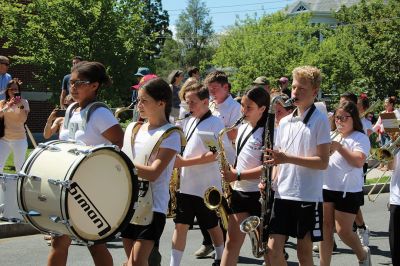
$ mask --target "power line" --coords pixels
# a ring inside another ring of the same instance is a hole
[[[265,2],[251,3],[244,4],[228,5],[219,6],[207,7],[209,9],[215,9],[224,8],[235,7],[248,6],[253,5],[266,4],[279,3],[286,2],[290,2],[294,0],[282,0],[280,1],[269,1]],[[167,10],[165,11],[172,12],[183,11],[187,9],[174,9],[172,10]]]

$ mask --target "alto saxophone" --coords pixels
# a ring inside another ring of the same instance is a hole
[[[178,189],[179,191],[180,179],[179,170],[178,168],[174,168],[172,174],[169,185],[170,199],[168,211],[167,216],[167,218],[175,218],[176,214],[177,200],[176,196]]]
[[[222,193],[214,186],[207,189],[204,196],[204,202],[207,207],[211,210],[216,211],[218,216],[221,218],[221,222],[224,229],[227,230],[228,226],[228,215],[226,211],[230,204],[231,190],[230,184],[221,177],[222,189]],[[223,144],[223,138],[225,133],[231,130],[236,127],[244,120],[245,116],[241,116],[232,126],[222,129],[218,134],[217,143],[219,151],[218,154],[218,162],[220,171],[229,168],[229,163],[227,160],[225,150]]]
[[[268,226],[271,215],[273,198],[272,197],[272,172],[273,166],[263,162],[262,173],[260,177],[261,183],[265,184],[265,191],[260,194],[261,212],[260,217],[256,216],[251,216],[245,219],[240,225],[240,230],[243,232],[248,234],[251,240],[253,257],[260,258],[268,252],[267,242],[263,242],[264,231]],[[290,107],[296,100],[295,98],[291,98],[285,102],[281,95],[276,95],[272,100],[269,108],[267,121],[264,129],[265,133],[264,145],[263,149],[265,153],[265,148],[272,149],[273,147],[275,114],[274,105],[279,102],[284,107]]]

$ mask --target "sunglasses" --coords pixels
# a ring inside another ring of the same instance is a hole
[[[11,65],[9,63],[1,62],[0,63],[1,64],[8,66]]]
[[[92,82],[85,80],[70,80],[69,82],[70,86],[74,86],[77,87],[84,84],[89,84]]]
[[[346,122],[347,121],[350,116],[351,118],[350,114],[349,116],[336,116],[334,117],[336,122],[338,119],[339,121],[344,122]]]

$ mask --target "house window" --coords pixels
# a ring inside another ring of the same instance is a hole
[[[307,9],[302,5],[298,7],[296,11],[297,12],[307,11]]]

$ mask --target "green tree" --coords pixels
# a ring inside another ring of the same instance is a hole
[[[368,1],[362,0],[360,4],[347,8],[343,8],[338,12],[337,17],[351,33],[350,39],[351,43],[349,46],[350,51],[358,65],[361,74],[353,84],[354,86],[362,80],[370,94],[375,94],[379,99],[389,95],[397,95],[400,84],[400,2],[395,0],[381,1]]]
[[[62,77],[69,72],[71,58],[75,55],[80,55],[86,60],[94,60],[102,62],[106,67],[113,80],[113,85],[111,89],[101,91],[100,96],[113,105],[120,105],[122,101],[129,100],[129,87],[132,81],[132,75],[139,65],[143,65],[159,52],[164,41],[161,37],[167,31],[168,23],[168,15],[162,11],[160,0],[150,0],[146,1],[132,0],[34,0],[25,5],[19,4],[17,0],[12,0],[1,4],[0,11],[2,15],[0,28],[5,29],[0,31],[0,36],[7,40],[5,46],[12,46],[18,48],[18,56],[13,57],[19,64],[28,63],[37,66],[40,70],[37,74],[43,85],[58,93]]]
[[[213,37],[214,32],[212,28],[212,21],[209,15],[209,11],[207,8],[205,3],[200,0],[188,0],[188,6],[179,16],[176,26],[177,33],[176,34],[177,40],[183,44],[182,56],[184,61],[183,64],[187,66],[193,65],[198,66],[201,60],[210,60],[212,55],[208,47]]]

